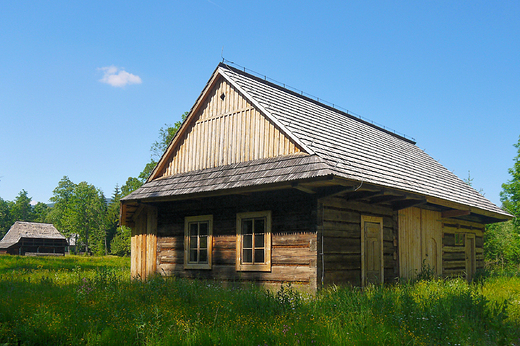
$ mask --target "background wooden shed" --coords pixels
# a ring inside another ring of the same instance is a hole
[[[10,229],[0,242],[0,253],[15,255],[40,255],[47,254],[64,255],[67,244],[67,239],[51,224],[28,222],[17,221]]]
[[[270,284],[296,282],[313,290],[328,284],[365,285],[369,283],[391,282],[400,277],[412,277],[426,265],[440,275],[466,275],[469,279],[482,264],[482,237],[485,224],[510,219],[511,215],[496,206],[416,146],[414,141],[261,78],[224,64],[219,64],[183,124],[146,183],[140,188],[122,200],[121,223],[132,227],[132,275],[144,278],[153,273],[224,280],[250,280]]]

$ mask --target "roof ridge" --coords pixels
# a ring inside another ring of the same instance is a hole
[[[303,90],[299,93],[286,87],[280,85],[268,80],[266,75],[264,79],[261,78],[245,71],[246,68],[244,66],[244,70],[239,69],[233,66],[227,64],[223,62],[220,62],[218,67],[226,68],[234,72],[239,74],[244,75],[257,81],[266,84],[279,90],[300,98],[332,111],[369,126],[402,140],[415,145],[416,141],[408,138],[395,132],[389,130],[383,127],[379,126],[372,122],[368,121],[332,106],[326,104],[303,94]]]

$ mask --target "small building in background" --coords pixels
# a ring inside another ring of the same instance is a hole
[[[68,245],[66,237],[61,234],[52,224],[28,222],[17,221],[0,242],[0,254],[23,255],[65,255],[65,250]]]

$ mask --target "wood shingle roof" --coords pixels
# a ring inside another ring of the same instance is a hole
[[[9,230],[0,242],[0,248],[7,248],[19,242],[21,238],[55,239],[62,240],[66,242],[66,237],[61,234],[52,224],[28,222],[17,221]]]
[[[336,109],[225,64],[219,64],[212,78],[218,74],[231,84],[265,116],[278,125],[286,135],[299,144],[308,155],[293,155],[289,157],[254,161],[181,174],[148,182],[123,200],[131,200],[164,197],[217,189],[221,190],[253,185],[268,184],[283,180],[296,180],[315,175],[333,175],[354,181],[421,195],[459,204],[500,215],[507,219],[510,215],[492,203],[422,150],[412,141],[366,122]]]

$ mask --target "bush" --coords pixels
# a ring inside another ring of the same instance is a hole
[[[513,221],[507,221],[509,222],[492,224],[487,226],[484,236],[484,252],[486,261],[495,265],[499,265],[503,267],[520,264],[520,235],[518,231],[514,226]]]
[[[116,234],[113,239],[111,243],[111,254],[119,256],[129,256],[131,251],[131,229],[125,226],[117,228]]]

